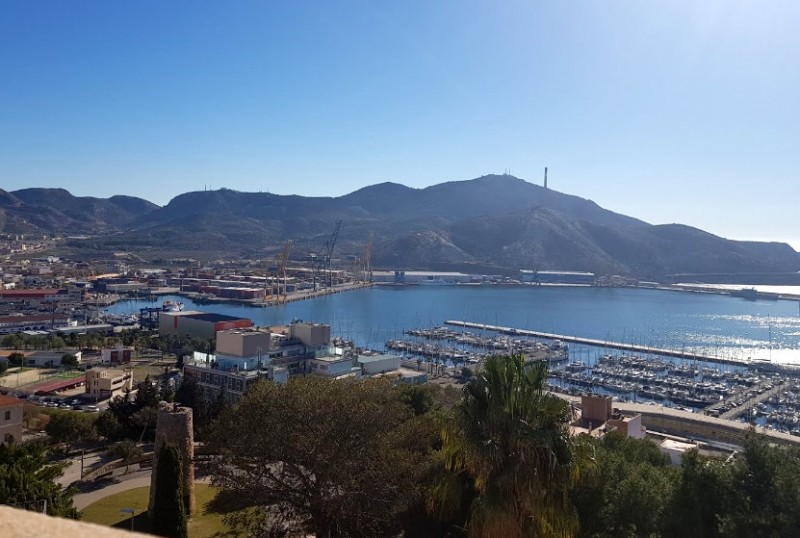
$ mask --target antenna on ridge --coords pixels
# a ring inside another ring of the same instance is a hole
[[[548,188],[547,179],[548,169],[546,166],[544,169],[544,188],[546,189]]]

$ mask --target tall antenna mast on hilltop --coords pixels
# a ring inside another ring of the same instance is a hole
[[[548,169],[546,166],[544,169],[544,188],[546,189],[548,188],[547,181],[547,177]]]

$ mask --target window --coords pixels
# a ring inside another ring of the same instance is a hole
[[[11,420],[11,411],[5,411],[5,420],[7,421]]]

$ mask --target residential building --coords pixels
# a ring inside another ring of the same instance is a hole
[[[13,442],[16,443],[21,442],[22,438],[23,408],[24,404],[22,400],[9,396],[0,394],[0,444]]]
[[[91,368],[86,371],[86,393],[98,400],[104,400],[118,396],[122,396],[133,388],[133,375],[131,370],[110,369],[104,368]]]
[[[590,394],[581,396],[580,416],[571,426],[573,433],[587,433],[597,437],[601,437],[610,431],[618,431],[629,437],[640,439],[645,437],[645,429],[642,423],[640,414],[624,415],[617,409],[613,408],[613,401],[611,396]]]

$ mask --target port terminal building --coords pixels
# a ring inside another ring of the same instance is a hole
[[[372,281],[376,283],[393,284],[409,284],[432,285],[463,284],[480,280],[468,274],[459,272],[412,271],[396,270],[394,271],[373,271],[372,276]]]
[[[251,319],[197,311],[160,311],[158,315],[159,334],[184,336],[188,335],[207,340],[215,338],[218,332],[233,329],[241,329],[253,326]]]
[[[547,271],[525,270],[520,270],[520,281],[527,283],[531,283],[557,285],[582,285],[589,286],[594,285],[596,281],[596,274],[591,272],[567,271]]]

